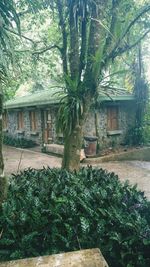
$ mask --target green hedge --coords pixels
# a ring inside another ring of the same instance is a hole
[[[50,168],[39,170],[30,169],[13,176],[9,187],[8,200],[4,203],[0,212],[0,231],[1,235],[0,242],[0,257],[1,261],[63,252],[88,248],[99,247],[108,263],[110,267],[150,267],[150,204],[141,192],[127,183],[121,184],[117,176],[113,173],[108,173],[104,170],[100,169],[93,169],[91,167],[81,169],[78,173],[69,173],[64,170]]]
[[[36,146],[36,143],[34,141],[25,139],[26,138],[16,138],[6,135],[4,135],[3,139],[3,143],[6,145],[8,145],[16,147],[25,148],[30,148]]]

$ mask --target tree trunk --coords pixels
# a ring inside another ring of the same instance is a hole
[[[95,112],[95,129],[96,135],[98,139],[97,140],[97,153],[101,152],[100,151],[100,137],[99,126],[98,117],[98,113],[96,109]]]
[[[65,137],[64,152],[62,166],[63,169],[66,169],[70,171],[79,170],[80,166],[80,150],[81,152],[83,134],[82,131],[82,126],[77,125],[73,131]]]
[[[82,32],[83,36],[78,32],[80,28],[80,22],[77,17],[75,22],[74,13],[76,7],[73,4],[69,5],[69,27],[70,30],[69,35],[70,39],[69,48],[69,52],[70,74],[73,85],[77,85],[76,91],[72,88],[72,95],[70,96],[71,102],[76,92],[76,97],[80,99],[80,103],[83,103],[83,108],[79,109],[79,113],[77,116],[79,118],[79,122],[75,122],[76,118],[68,114],[76,125],[72,130],[70,134],[64,132],[65,140],[63,161],[61,167],[71,171],[79,169],[80,165],[80,153],[82,145],[83,130],[83,126],[87,116],[88,111],[94,99],[97,89],[100,73],[100,68],[99,57],[97,61],[97,55],[99,55],[100,46],[105,34],[104,28],[99,21],[99,19],[103,18],[103,12],[104,8],[107,3],[107,0],[96,0],[92,1],[91,8],[91,23],[88,22],[88,16],[84,21],[85,24],[88,23],[89,28],[82,24]],[[74,115],[78,111],[75,106]],[[87,62],[84,60],[87,54]],[[69,87],[67,80],[66,87]],[[80,38],[84,37],[83,38],[80,43]]]
[[[2,128],[2,120],[3,104],[3,96],[1,92],[0,93],[0,206],[5,198],[6,198],[7,194],[7,180],[5,176],[4,175],[4,164],[2,150],[3,137]]]

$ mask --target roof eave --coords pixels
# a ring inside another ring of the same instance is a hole
[[[59,100],[51,101],[47,100],[49,101],[36,101],[32,102],[16,103],[13,104],[13,103],[4,104],[4,109],[10,109],[21,108],[28,107],[39,106],[54,105],[59,103],[61,101]]]
[[[99,96],[98,100],[101,102],[106,101],[134,101],[135,99],[134,95],[125,95],[123,96],[109,96],[111,97],[107,96]]]
[[[4,109],[10,109],[21,108],[37,106],[43,106],[59,104],[60,100],[61,99],[57,99],[53,100],[50,101],[50,100],[45,101],[47,100],[41,101],[42,100],[29,102],[17,103],[10,103],[10,104],[8,103],[4,104]],[[115,96],[111,97],[107,96],[99,96],[98,101],[101,102],[108,101],[106,102],[113,101],[131,101],[135,100],[135,97],[132,95],[126,95],[122,96]]]

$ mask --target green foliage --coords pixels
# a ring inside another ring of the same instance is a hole
[[[146,113],[145,113],[143,125],[144,125],[143,130],[144,143],[149,144],[150,144],[150,104],[148,104],[146,109]]]
[[[136,186],[131,186],[127,183],[121,184],[114,173],[108,173],[104,170],[100,169],[92,169],[92,167],[83,168],[78,172],[70,173],[64,170],[50,168],[39,170],[29,169],[11,178],[7,199],[4,203],[0,211],[0,232],[2,233],[0,241],[0,260],[7,260],[69,251],[87,248],[99,247],[111,267],[124,267],[131,266],[146,267],[150,265],[150,257],[149,253],[150,245],[150,215],[149,211],[150,205],[142,192],[136,190]]]
[[[149,126],[150,120],[149,113],[149,109],[148,105],[149,105],[148,101],[149,97],[149,89],[148,84],[145,80],[144,78],[141,78],[139,73],[137,73],[138,77],[137,75],[134,88],[135,99],[136,101],[135,106],[136,104],[135,119],[135,125],[129,129],[128,134],[127,132],[126,142],[131,145],[139,145],[148,143],[150,140],[150,135],[149,130],[150,130]]]
[[[125,143],[129,145],[133,145],[134,146],[139,145],[143,145],[145,143],[144,140],[144,127],[140,126],[142,127],[134,126],[136,127],[131,127],[128,131],[126,137]]]
[[[18,138],[18,139],[11,136],[5,135],[3,139],[3,143],[6,145],[8,145],[21,148],[30,148],[36,146],[36,143],[34,141],[25,139],[26,138]]]
[[[84,101],[81,89],[78,85],[78,81],[76,79],[75,81],[70,78],[70,77],[66,75],[66,82],[67,84],[66,93],[64,97],[64,93],[59,93],[63,96],[60,102],[60,105],[58,113],[57,124],[57,130],[66,134],[70,134],[73,128],[74,130],[75,126],[75,125],[80,124],[80,119],[82,118],[83,112],[83,103]]]
[[[18,31],[20,31],[20,23],[16,10],[14,6],[14,1],[12,0],[1,0],[0,5],[0,73],[2,72],[4,75],[7,70],[7,62],[6,58],[8,57],[12,59],[12,52],[13,52],[11,40],[8,30],[13,27],[13,23],[16,24]]]

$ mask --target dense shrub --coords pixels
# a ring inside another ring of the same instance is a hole
[[[14,146],[15,147],[26,148],[30,148],[36,146],[36,143],[34,141],[25,139],[26,138],[16,138],[9,136],[5,135],[3,139],[3,143],[6,145]]]
[[[144,134],[144,129],[143,127],[133,126],[135,127],[131,127],[128,131],[126,137],[125,143],[128,145],[134,145],[132,146],[142,145],[146,142],[144,142],[144,137],[143,132]]]
[[[13,176],[9,188],[8,199],[3,205],[0,214],[0,231],[1,235],[0,242],[0,260],[5,260],[57,253],[67,251],[77,250],[81,248],[91,248],[98,247],[100,248],[110,267],[146,267],[150,266],[150,208],[150,202],[147,201],[142,192],[136,190],[136,186],[132,187],[127,183],[121,184],[114,173],[108,173],[104,170],[100,169],[93,169],[91,167],[81,169],[78,173],[68,173],[67,171],[58,169],[49,169],[36,170],[32,169],[26,170],[20,174]]]
[[[150,123],[149,125],[146,121],[145,123],[142,127],[133,127],[128,130],[125,141],[126,144],[129,145],[135,146],[140,145],[149,145],[150,143]]]
[[[137,125],[134,126],[129,129],[127,133],[125,143],[131,145],[149,145],[150,143],[150,105],[148,105],[146,110],[145,113],[142,124],[140,127]]]
[[[150,103],[148,106],[147,104],[147,109],[145,113],[144,120],[144,133],[143,131],[144,139],[144,143],[149,144],[150,144]]]

